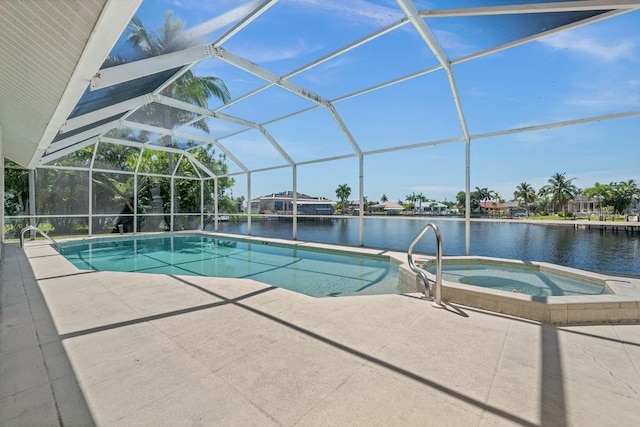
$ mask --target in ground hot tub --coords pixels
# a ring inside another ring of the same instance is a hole
[[[528,263],[515,263],[500,261],[492,261],[474,258],[448,259],[442,266],[442,278],[446,281],[515,293],[519,293],[536,297],[580,295],[597,295],[609,293],[606,288],[605,280],[587,275],[578,273],[572,274],[542,265],[536,265]],[[428,261],[421,266],[434,276],[436,269],[435,261]]]
[[[442,269],[442,299],[446,301],[548,323],[562,324],[611,323],[635,323],[639,321],[640,279],[607,276],[591,272],[544,263],[482,257],[444,257]],[[405,265],[400,270],[400,280],[418,292],[423,290],[422,279]],[[435,257],[425,257],[417,260],[416,264],[427,271],[427,277],[435,282]]]

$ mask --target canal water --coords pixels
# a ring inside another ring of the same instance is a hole
[[[520,223],[515,220],[511,222],[472,222],[470,254],[474,255],[546,262],[577,268],[603,272],[631,274],[640,276],[640,233],[628,234],[623,231],[617,232],[549,225]],[[364,246],[405,252],[414,236],[428,223],[435,223],[441,231],[444,255],[465,255],[465,221],[428,218],[414,219],[390,218],[364,218]],[[356,246],[359,242],[359,224],[357,218],[339,218],[322,221],[316,220],[298,221],[298,240]],[[252,222],[252,236],[292,239],[292,222],[282,220],[254,220]],[[247,234],[247,222],[221,222],[219,230],[224,233]],[[415,252],[430,254],[435,253],[435,237],[430,231],[415,248]]]

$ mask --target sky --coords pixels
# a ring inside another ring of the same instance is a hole
[[[470,137],[470,186],[493,190],[506,200],[511,200],[517,185],[526,181],[538,191],[554,173],[565,173],[580,188],[633,179],[640,183],[640,116],[487,137],[491,133],[565,121],[640,110],[640,10],[467,60],[459,59],[528,36],[541,28],[555,27],[567,14],[431,18],[426,21],[452,65],[452,74],[465,123]],[[298,192],[335,199],[338,185],[348,183],[356,200],[359,192],[359,163],[356,157],[307,165],[312,160],[354,154],[354,148],[345,135],[350,135],[364,155],[364,195],[370,200],[379,200],[383,194],[395,202],[414,192],[439,201],[454,200],[458,192],[465,190],[466,150],[463,128],[447,75],[441,68],[400,83],[352,97],[346,96],[439,65],[437,60],[411,24],[404,25],[346,53],[291,77],[291,81],[331,102],[345,126],[342,130],[330,111],[275,85],[219,111],[264,125],[269,134],[297,164]],[[226,50],[282,77],[403,17],[397,2],[389,0],[282,0],[222,45]],[[159,30],[167,10],[184,21],[186,31],[200,43],[211,43],[255,5],[255,1],[144,0],[137,14],[147,28]],[[286,161],[262,133],[255,130],[229,135],[240,129],[237,125],[210,119],[211,136],[220,140],[249,170],[287,165]],[[264,80],[214,58],[199,62],[193,69],[197,75],[221,77],[235,99],[265,85]],[[251,198],[293,188],[291,167],[251,173]],[[247,196],[247,176],[235,175],[234,197]],[[415,1],[418,10],[452,7],[449,1]],[[437,144],[420,148],[374,154],[369,152],[400,146],[433,142]],[[486,3],[496,5],[510,3],[503,0],[485,2],[459,1],[456,7]],[[241,168],[229,160],[230,171],[239,173]],[[209,108],[221,107],[219,100],[210,99]],[[306,109],[304,113],[273,121],[279,118]],[[198,136],[196,129],[184,129]],[[115,50],[126,46],[120,41]]]

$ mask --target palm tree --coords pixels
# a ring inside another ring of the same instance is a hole
[[[417,196],[414,191],[409,195],[405,196],[405,200],[409,202],[411,206],[411,209],[413,209],[415,215],[415,208],[416,210],[415,203],[417,200]]]
[[[613,182],[609,184],[610,190],[605,201],[607,205],[612,207],[614,211],[621,214],[625,212],[633,203],[637,201],[640,195],[640,190],[634,180],[632,179],[625,182]]]
[[[172,20],[172,11],[165,14],[164,25],[157,34],[149,31],[143,24],[138,17],[134,17],[129,24],[127,41],[141,58],[148,58],[178,51],[197,44],[197,40],[188,37],[184,30],[184,22],[177,18]],[[203,107],[208,109],[208,101],[210,97],[216,97],[226,104],[230,99],[229,90],[220,78],[211,76],[196,76],[192,70],[188,70],[179,78],[168,86],[162,91],[163,95]],[[149,117],[154,117],[158,125],[170,128],[177,123],[186,123],[195,118],[194,114],[181,110],[164,108],[159,112],[154,104],[150,104],[148,108],[139,110],[140,114]],[[189,124],[208,133],[209,129],[206,120],[200,120]]]
[[[422,203],[428,201],[428,198],[421,193],[419,193],[415,196],[416,198],[416,200],[419,204],[418,210],[421,214],[422,212]]]
[[[476,187],[475,189],[476,197],[478,201],[485,201],[491,198],[490,189],[489,191],[487,187],[483,188]]]
[[[388,196],[387,198],[386,194],[383,194],[380,200],[382,204],[383,203],[388,201]]]
[[[557,203],[561,206],[563,215],[565,217],[565,207],[567,202],[575,197],[578,192],[578,188],[572,183],[575,178],[567,179],[566,180],[565,173],[555,173],[548,181],[549,184],[540,189],[540,195],[550,195],[552,202]]]
[[[336,197],[340,200],[341,206],[341,213],[345,214],[345,207],[347,206],[348,200],[349,197],[351,193],[351,188],[347,185],[349,184],[342,184],[337,187],[336,192]]]
[[[629,198],[629,204],[636,202],[636,203],[640,201],[640,188],[636,182],[632,178],[625,183],[620,184],[624,184],[625,191],[625,195]]]
[[[127,42],[142,59],[161,55],[185,49],[198,43],[198,40],[189,37],[184,31],[184,22],[178,18],[173,20],[172,12],[168,11],[165,15],[163,26],[158,33],[152,33],[146,28],[138,17],[134,17],[129,24]],[[229,90],[220,78],[211,76],[196,76],[192,70],[188,70],[179,78],[170,84],[162,91],[162,95],[207,108],[209,98],[216,97],[226,104],[230,99]],[[159,107],[153,102],[133,113],[129,119],[136,120],[141,120],[147,124],[156,125],[170,130],[177,124],[187,124],[208,133],[210,131],[206,120],[193,121],[197,116],[193,113],[179,109]],[[162,136],[162,146],[172,146],[172,139],[171,135]],[[169,171],[174,171],[174,153],[168,153]],[[219,208],[229,209],[233,203],[221,204],[219,198]],[[111,62],[118,62],[117,58]]]
[[[473,193],[475,196],[475,200],[481,211],[481,207],[480,202],[486,201],[491,199],[492,195],[491,191],[487,188],[482,188],[476,187],[475,190],[477,190]]]
[[[534,202],[536,199],[536,192],[534,188],[530,184],[526,182],[522,182],[516,187],[516,191],[514,193],[514,198],[515,198],[522,203],[524,203],[526,207],[528,213],[529,204]]]
[[[603,202],[609,193],[611,189],[609,185],[603,184],[596,182],[593,187],[587,188],[582,192],[589,200],[595,197],[598,201],[598,215],[602,220],[602,206]]]

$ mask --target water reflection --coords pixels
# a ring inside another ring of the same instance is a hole
[[[471,222],[471,255],[485,256],[547,262],[578,268],[606,272],[615,272],[640,275],[640,234],[614,233],[610,231],[575,229],[570,226],[553,226],[512,222]],[[368,247],[405,251],[413,237],[429,222],[435,223],[441,230],[444,255],[465,255],[465,222],[432,219],[416,220],[365,218],[364,227],[365,235],[364,244]],[[298,240],[358,246],[359,242],[359,226],[357,218],[349,219],[335,219],[328,221],[299,221],[298,226]],[[292,239],[292,223],[288,221],[253,221],[252,234],[256,236]],[[415,248],[418,253],[434,253],[436,245],[434,234],[429,232]],[[220,231],[246,235],[246,223],[234,224],[230,222],[220,224]]]

